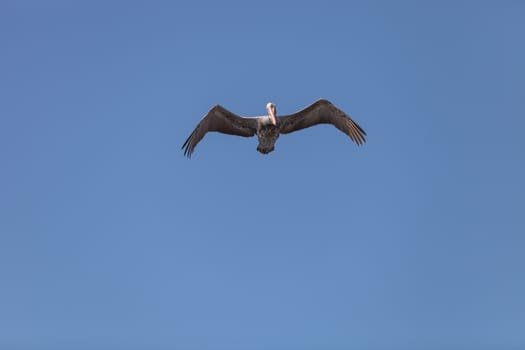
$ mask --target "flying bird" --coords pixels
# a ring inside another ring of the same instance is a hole
[[[365,142],[366,132],[346,114],[327,100],[321,99],[294,114],[277,116],[276,107],[271,101],[266,106],[268,115],[256,117],[241,117],[231,112],[219,105],[212,107],[199,123],[183,145],[184,155],[190,158],[196,146],[203,138],[207,132],[218,132],[231,135],[249,137],[257,135],[259,142],[257,151],[267,154],[273,151],[275,143],[280,134],[286,134],[320,124],[331,124],[350,137],[358,146]]]

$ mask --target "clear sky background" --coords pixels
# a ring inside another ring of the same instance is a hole
[[[7,1],[0,2],[0,349],[523,349],[525,345],[525,137],[525,1],[276,2],[82,1]],[[208,109],[218,103],[241,115],[262,115],[269,100],[276,104],[278,113],[289,114],[323,96],[351,115],[370,135],[362,148],[332,126],[319,126],[279,138],[275,152],[265,156],[255,151],[257,140],[209,133],[189,161],[179,148]]]

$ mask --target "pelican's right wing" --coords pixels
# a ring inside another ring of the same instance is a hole
[[[320,99],[302,110],[294,114],[278,117],[278,120],[281,125],[280,133],[286,134],[320,124],[331,124],[350,137],[356,144],[360,145],[365,142],[366,132],[344,112],[325,99]]]
[[[255,135],[257,128],[257,120],[254,118],[243,118],[229,111],[220,105],[216,105],[209,111],[199,123],[180,149],[184,149],[184,155],[190,158],[196,146],[206,133],[210,131],[233,135],[248,137]]]

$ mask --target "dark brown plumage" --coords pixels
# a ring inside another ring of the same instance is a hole
[[[276,113],[275,105],[267,103],[268,116],[247,118],[241,117],[231,112],[219,105],[214,106],[203,118],[182,146],[185,156],[190,157],[199,141],[210,131],[220,132],[226,134],[248,137],[257,135],[259,139],[258,151],[265,154],[274,150],[274,144],[280,134],[286,134],[319,124],[331,124],[349,136],[356,144],[361,145],[365,142],[366,132],[344,112],[325,99],[321,99],[296,113],[278,117]]]

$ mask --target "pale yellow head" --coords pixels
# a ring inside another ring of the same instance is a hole
[[[271,102],[268,102],[266,106],[266,108],[268,112],[268,116],[270,120],[273,125],[276,125],[276,109],[275,105]]]

